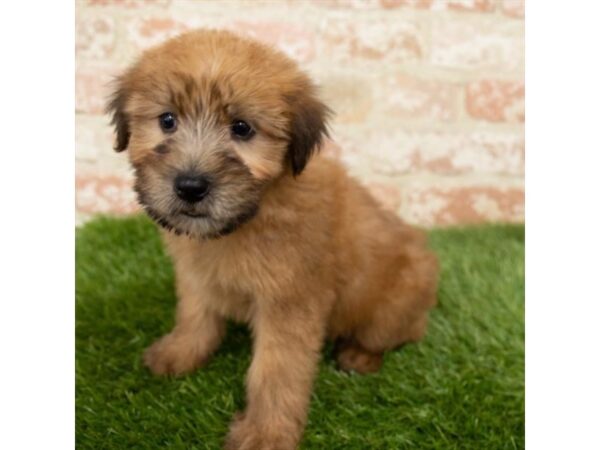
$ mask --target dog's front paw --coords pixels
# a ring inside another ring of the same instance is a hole
[[[285,430],[276,424],[264,427],[257,426],[243,414],[237,413],[232,423],[224,445],[224,450],[294,450],[297,448],[296,441],[296,433],[283,434]]]
[[[156,375],[183,375],[191,372],[200,367],[205,361],[204,355],[199,355],[196,349],[194,337],[170,333],[159,339],[146,349],[143,357],[145,365]]]

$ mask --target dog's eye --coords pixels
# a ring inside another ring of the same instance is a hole
[[[177,121],[175,115],[172,113],[168,112],[159,116],[159,122],[161,129],[165,132],[171,133],[175,131],[177,126]]]
[[[244,121],[240,120],[234,120],[231,125],[231,129],[232,135],[236,138],[243,140],[247,140],[251,138],[255,133],[253,128],[248,124]]]

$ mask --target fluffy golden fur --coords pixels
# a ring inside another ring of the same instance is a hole
[[[247,402],[245,411],[236,415],[225,443],[226,449],[294,449],[298,445],[307,416],[311,388],[322,346],[327,337],[336,341],[336,357],[340,368],[364,373],[379,370],[383,352],[424,336],[428,310],[434,305],[438,270],[435,256],[426,249],[425,236],[379,206],[362,186],[348,176],[337,162],[315,155],[326,133],[327,107],[318,99],[312,82],[285,55],[252,41],[218,31],[196,31],[182,35],[144,53],[140,60],[117,81],[117,87],[109,106],[117,134],[116,150],[127,150],[136,175],[135,187],[141,204],[162,227],[164,239],[175,265],[178,300],[175,329],[149,347],[143,358],[154,374],[186,374],[203,365],[217,348],[224,335],[226,318],[249,323],[254,339],[252,362],[247,377]],[[180,199],[173,188],[176,178],[183,173],[206,177],[211,188],[201,201],[190,202]],[[242,119],[255,131],[247,140],[233,134],[231,124]],[[159,116],[170,112],[177,120],[176,129],[166,131],[159,125]]]

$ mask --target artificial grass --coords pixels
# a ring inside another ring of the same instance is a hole
[[[496,449],[524,447],[524,230],[522,226],[486,226],[430,231],[430,243],[439,256],[442,268],[438,307],[433,311],[426,340],[387,354],[381,372],[367,376],[343,373],[336,370],[326,347],[311,402],[309,419],[301,449]],[[207,367],[185,378],[160,378],[151,375],[140,362],[143,349],[173,326],[175,298],[172,265],[163,250],[156,228],[144,216],[122,219],[98,218],[76,231],[76,443],[78,449],[151,449],[162,448],[189,449],[220,449],[232,414],[244,404],[244,375],[250,361],[250,338],[245,327],[231,325],[223,345]]]

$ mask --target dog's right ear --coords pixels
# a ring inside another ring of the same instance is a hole
[[[115,127],[116,137],[114,148],[116,152],[120,152],[126,149],[128,145],[130,137],[130,133],[129,120],[125,111],[125,103],[127,99],[126,91],[121,80],[118,80],[116,89],[110,99],[106,109],[107,113],[111,114],[111,124]]]

